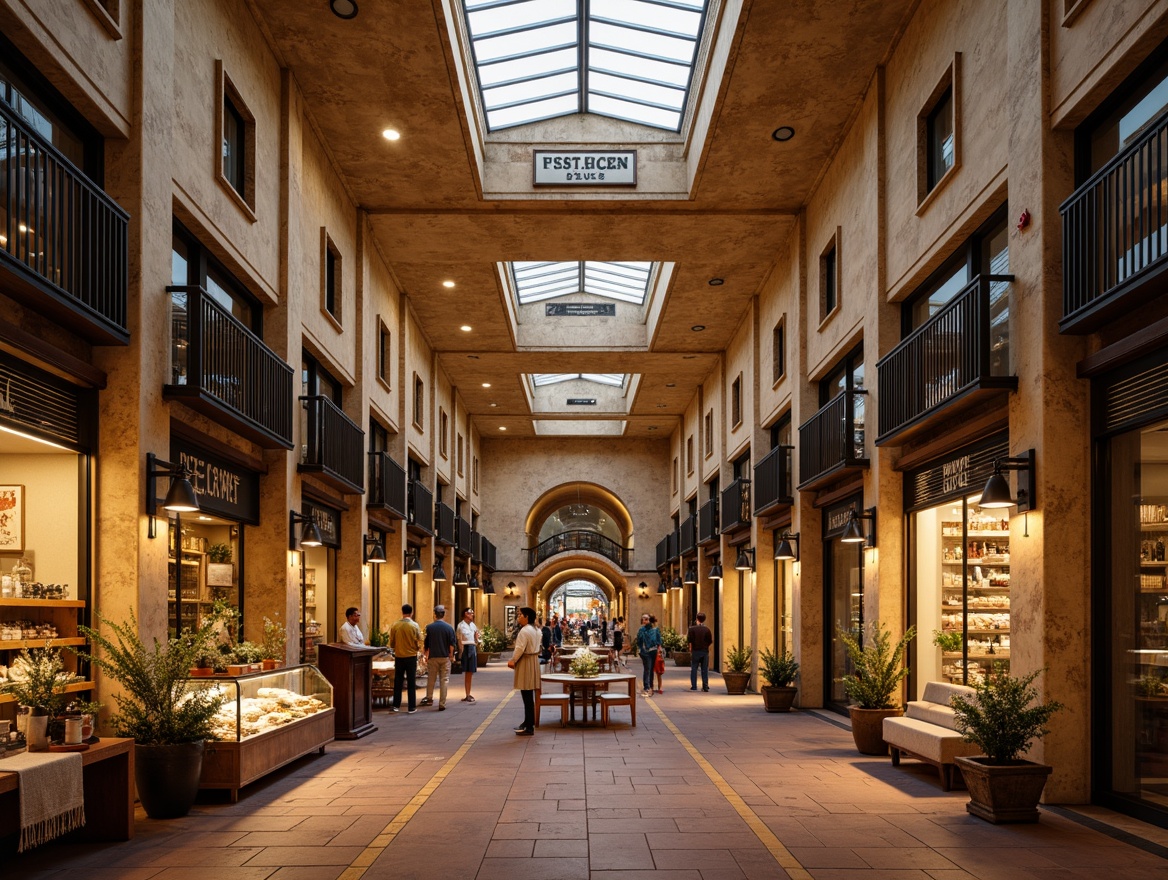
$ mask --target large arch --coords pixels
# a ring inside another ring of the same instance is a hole
[[[590,504],[603,510],[611,517],[624,538],[624,547],[634,547],[634,530],[632,518],[627,507],[617,494],[598,484],[581,481],[573,481],[549,489],[532,504],[525,522],[524,529],[529,546],[533,546],[544,521],[562,507],[575,503]]]
[[[573,580],[587,580],[597,585],[607,596],[610,609],[619,609],[622,614],[627,607],[628,597],[628,587],[626,575],[603,555],[590,553],[573,553],[559,555],[545,561],[534,571],[530,583],[531,593],[536,599],[537,610],[542,614],[546,611],[551,594],[559,587]]]

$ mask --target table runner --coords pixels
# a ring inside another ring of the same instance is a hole
[[[19,776],[20,830],[19,853],[32,848],[85,825],[82,759],[80,753],[62,753],[58,754],[25,752],[7,758],[0,763],[0,770],[14,772]]]

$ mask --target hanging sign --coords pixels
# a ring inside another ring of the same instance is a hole
[[[304,499],[302,503],[302,515],[312,517],[320,530],[323,545],[334,548],[340,548],[340,532],[339,511],[332,508],[319,505]]]
[[[205,512],[252,525],[259,524],[259,507],[258,474],[203,449],[185,442],[180,438],[172,437],[170,448],[170,461],[188,468],[191,484],[198,496],[201,509]]]
[[[545,305],[545,316],[605,316],[610,317],[615,315],[615,304],[591,303],[557,303]]]
[[[575,150],[567,151],[533,150],[533,185],[578,186],[635,186],[637,182],[636,175],[636,150],[601,151],[597,150]]]
[[[824,538],[833,538],[842,535],[844,530],[851,518],[853,511],[860,512],[862,508],[862,496],[856,495],[847,501],[828,508],[824,512]]]
[[[566,402],[569,405],[576,405],[587,406],[596,405],[596,398],[568,398]]]
[[[906,511],[927,507],[966,495],[979,494],[993,472],[993,460],[1008,456],[1008,435],[1001,434],[954,451],[924,467],[905,473],[904,504]]]

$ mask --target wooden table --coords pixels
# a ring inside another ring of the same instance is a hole
[[[593,701],[593,696],[598,686],[624,682],[627,687],[630,699],[631,726],[636,727],[636,699],[635,686],[639,679],[636,675],[629,673],[604,673],[588,678],[579,678],[570,674],[548,673],[543,675],[541,680],[544,688],[550,685],[561,685],[562,691],[570,694],[571,721],[574,722],[574,708],[578,693],[582,694],[584,711],[582,723],[588,723],[587,714],[588,707]],[[542,690],[536,690],[536,712],[539,716]],[[595,722],[595,707],[592,708]]]
[[[580,652],[566,654],[557,654],[555,658],[555,662],[560,673],[568,674],[570,663],[580,655]],[[589,651],[595,657],[602,672],[606,672],[611,671],[612,665],[612,656],[609,652]]]
[[[134,830],[133,740],[128,738],[102,738],[81,754],[82,760],[86,825],[65,839],[100,841],[118,841],[132,839]],[[17,774],[3,771],[3,761],[0,761],[0,836],[19,831],[19,798]]]

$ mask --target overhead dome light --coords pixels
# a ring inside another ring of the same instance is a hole
[[[790,126],[781,126],[773,131],[771,136],[775,141],[782,142],[788,141],[794,137],[796,131]]]
[[[482,388],[489,388],[491,387],[491,383],[487,382],[482,383]]]
[[[338,17],[345,20],[350,20],[356,17],[358,13],[358,7],[355,0],[330,0],[330,7],[333,13]]]
[[[450,289],[454,288],[457,284],[452,280],[445,280],[441,283],[443,287]]]
[[[691,329],[694,332],[700,332],[706,330],[706,325],[697,324],[692,326]]]
[[[396,141],[401,138],[401,134],[396,129],[388,128],[382,131],[382,136],[387,140],[392,141]]]
[[[464,332],[471,332],[473,328],[469,325],[460,325],[460,330]]]
[[[708,283],[709,286],[720,286],[724,284],[724,279],[719,277],[714,277],[709,280]]]
[[[495,402],[491,402],[493,403],[490,403],[490,407],[496,407],[499,405]]]
[[[504,426],[499,426],[498,430],[500,431],[504,431],[504,432],[508,429]]]

